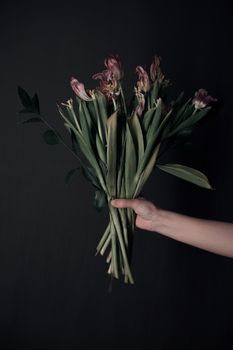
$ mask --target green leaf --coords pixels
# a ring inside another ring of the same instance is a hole
[[[107,132],[107,117],[108,119],[107,110],[107,103],[105,95],[100,91],[97,90],[96,93],[96,102],[98,107],[99,115],[101,126],[102,131],[103,135],[103,139],[104,143],[106,142]]]
[[[77,167],[77,168],[72,169],[66,174],[65,181],[66,186],[68,186],[69,183],[71,178],[76,171],[81,169],[81,167]]]
[[[105,97],[104,96],[101,92],[97,91],[96,94],[96,99],[93,100],[93,102],[95,110],[95,117],[97,121],[98,134],[100,138],[102,143],[104,144],[106,143],[107,125],[107,112],[105,108],[104,107],[104,101]]]
[[[182,146],[184,147],[189,146],[193,146],[193,145],[188,139],[192,133],[192,128],[188,129],[186,129],[179,132],[175,135],[171,136],[171,137],[166,139],[163,143],[164,147],[162,153],[163,155],[169,149],[175,149]]]
[[[157,100],[159,96],[159,94],[160,86],[158,81],[157,78],[153,85],[150,91],[149,92],[150,103],[152,107],[153,105]]]
[[[206,115],[211,108],[212,107],[205,107],[205,108],[198,110],[197,110],[190,116],[186,119],[181,122],[177,127],[172,130],[171,131],[168,135],[168,137],[169,137],[185,129],[191,128],[194,124],[195,124],[202,118]]]
[[[166,117],[162,120],[161,124],[160,121],[161,120],[162,108],[161,103],[162,101],[160,97],[157,102],[157,107],[151,123],[146,136],[146,145],[144,155],[142,160],[137,171],[137,177],[140,176],[143,171],[144,171],[145,167],[149,161],[156,146],[157,141],[162,125],[166,119]]]
[[[102,190],[101,189],[101,186],[97,177],[95,170],[91,167],[86,166],[84,167],[84,165],[82,168],[82,172],[84,176],[86,179],[87,180],[92,183],[92,185],[98,189]]]
[[[147,144],[151,144],[154,143],[155,139],[155,136],[158,135],[159,127],[163,123],[165,119],[161,122],[162,114],[162,100],[163,99],[159,98],[156,106],[155,113],[153,113],[153,117],[147,132],[146,138]]]
[[[100,171],[99,173],[100,168],[98,163],[94,152],[93,151],[85,141],[83,137],[79,134],[77,130],[73,129],[74,132],[78,141],[79,145],[80,148],[82,152],[89,162],[94,169],[99,172],[98,178],[100,174]]]
[[[180,108],[184,97],[184,91],[182,91],[178,96],[176,100],[175,101],[174,106],[175,104],[176,108]]]
[[[90,116],[88,111],[85,107],[85,101],[81,101],[79,105],[79,123],[80,121],[82,135],[86,143],[90,146],[91,146],[91,141],[92,137],[91,132],[91,121]]]
[[[78,153],[78,145],[76,137],[74,132],[73,129],[70,129],[71,143],[71,147],[73,152],[77,155]]]
[[[117,195],[123,197],[125,196],[125,187],[124,183],[125,161],[125,152],[126,138],[124,133],[124,137],[122,147],[122,151],[120,157],[119,166],[119,170],[117,176]],[[123,138],[123,134],[122,132],[122,136]]]
[[[144,155],[144,141],[143,137],[141,124],[139,119],[136,113],[134,113],[128,121],[129,129],[130,127],[131,134],[133,138],[134,144],[136,148],[136,153],[138,157],[137,162],[137,167],[139,167],[139,165],[141,162]]]
[[[71,130],[72,129],[75,135],[78,142],[80,148],[82,152],[90,164],[95,170],[102,187],[103,188],[105,188],[104,180],[103,178],[103,174],[100,166],[95,156],[95,154],[93,151],[85,141],[84,139],[78,130],[72,125],[71,125],[68,120],[69,129]],[[67,123],[63,124],[67,127]]]
[[[24,108],[17,113],[19,114],[25,114],[29,113],[33,114],[34,113],[32,109],[28,109]]]
[[[155,112],[156,114],[156,109],[158,108],[154,107],[149,109],[148,109],[144,115],[142,119],[142,125],[145,132],[146,134],[147,132],[151,122],[154,117]]]
[[[117,120],[118,116],[116,111],[108,118],[107,123],[107,168],[108,170],[106,180],[107,186],[109,190],[109,192],[112,197],[116,197],[116,192],[117,170]]]
[[[94,207],[99,211],[103,209],[106,206],[107,202],[105,192],[101,190],[96,190],[95,193],[93,203]]]
[[[144,185],[149,177],[153,169],[157,159],[160,147],[160,144],[158,144],[150,159],[146,165],[144,170],[141,174],[136,186],[133,197],[135,198],[136,197],[140,194],[142,190]]]
[[[126,198],[130,198],[132,194],[134,184],[133,181],[135,177],[137,169],[136,149],[135,146],[131,132],[128,124],[127,122],[126,129],[126,134],[125,163],[125,177],[124,175],[125,181],[125,188]]]
[[[209,189],[213,189],[209,182],[208,178],[201,172],[197,170],[183,165],[177,164],[167,164],[163,165],[157,165],[158,168],[168,173],[178,177],[182,179],[197,185],[201,187]]]
[[[18,113],[34,113],[40,115],[40,109],[38,96],[39,95],[35,94],[32,99],[29,95],[22,87],[18,86],[18,94],[22,104],[25,108]]]
[[[96,147],[98,155],[98,157],[105,165],[106,163],[106,150],[103,145],[102,141],[101,141],[98,132],[96,135]]]
[[[26,109],[32,109],[32,102],[30,96],[28,94],[22,87],[18,86],[18,94],[22,104]]]
[[[41,118],[37,117],[33,117],[31,118],[30,118],[26,120],[20,121],[19,123],[23,124],[28,123],[43,122],[43,120]]]
[[[182,130],[176,134],[176,137],[179,138],[186,138],[188,137],[192,134],[192,130],[193,131],[191,127],[190,128]]]
[[[71,129],[72,127],[77,129],[77,132],[80,132],[79,128],[78,130],[78,125],[77,127],[73,125],[73,123],[68,119],[70,118],[67,118],[61,107],[57,104],[57,107],[59,112],[61,116],[65,121],[67,123],[63,123],[68,125],[65,127],[69,126]],[[68,108],[67,109],[68,111]]]
[[[46,143],[52,145],[58,144],[61,143],[58,136],[52,129],[48,129],[48,130],[44,132],[43,137]]]
[[[40,115],[40,110],[39,99],[37,94],[35,94],[32,99],[31,101],[32,105],[32,108],[35,113],[39,115]]]

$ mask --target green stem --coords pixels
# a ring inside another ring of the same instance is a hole
[[[111,241],[111,236],[110,233],[106,240],[100,251],[100,254],[103,255],[104,254],[107,247],[109,245]]]
[[[124,110],[126,117],[127,115],[127,109],[125,99],[123,90],[121,84],[120,86],[120,91],[123,103]]]
[[[110,212],[110,218],[111,216],[110,222],[111,242],[112,260],[111,258],[112,269],[112,273],[114,277],[119,278],[118,269],[117,252],[117,248],[116,243],[117,245],[116,238],[116,229],[114,224],[114,220],[111,211]]]
[[[110,232],[110,223],[109,223],[105,230],[104,234],[103,234],[101,239],[98,244],[96,250],[97,250],[95,255],[97,255],[101,249],[106,240],[107,239]]]
[[[119,208],[119,213],[121,220],[123,228],[124,240],[127,247],[128,247],[128,236],[127,227],[127,223],[126,214],[127,216],[126,209],[124,208]]]
[[[114,113],[117,109],[117,107],[116,102],[114,98],[112,98],[114,109]]]
[[[54,131],[58,138],[65,147],[72,153],[74,157],[78,159],[82,166],[85,166],[81,159],[77,156],[75,152],[64,142],[62,138],[59,134],[44,118],[44,117],[39,114],[37,114],[42,120],[50,129]]]
[[[124,262],[124,269],[126,275],[127,273],[130,282],[133,284],[134,282],[129,265],[127,256],[124,242],[122,236],[121,227],[118,214],[118,210],[117,209],[112,207],[111,209],[110,207],[110,212],[113,219],[113,221],[118,238],[121,250],[122,255]]]

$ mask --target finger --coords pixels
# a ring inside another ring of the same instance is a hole
[[[135,209],[135,204],[133,199],[115,199],[111,200],[112,207],[113,206],[119,208],[130,208]]]
[[[119,208],[131,208],[135,211],[137,212],[137,210],[141,205],[141,199],[113,199],[111,202],[112,205]]]

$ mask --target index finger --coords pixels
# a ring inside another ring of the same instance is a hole
[[[115,199],[111,200],[111,205],[118,208],[131,208],[135,210],[136,210],[138,206],[140,203],[140,199]]]

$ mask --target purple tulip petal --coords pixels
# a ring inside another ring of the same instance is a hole
[[[156,55],[155,55],[152,63],[150,67],[150,76],[153,83],[156,79],[161,73],[160,65],[161,59],[161,57],[160,57]]]
[[[141,66],[137,66],[136,69],[136,73],[138,76],[138,80],[137,85],[139,89],[145,92],[149,91],[150,87],[150,82],[149,77],[147,73],[143,67]]]
[[[194,104],[195,109],[199,109],[204,108],[213,102],[217,101],[217,99],[212,97],[213,96],[208,95],[208,91],[202,88],[195,92],[194,97],[192,101],[193,106]]]
[[[114,77],[117,81],[122,79],[123,75],[122,65],[121,61],[119,57],[119,55],[109,55],[106,59],[105,57],[104,63],[108,70],[112,73]]]
[[[71,76],[70,83],[70,84],[73,90],[77,96],[86,101],[91,101],[94,99],[87,94],[83,83],[79,82],[76,78],[72,77]]]

